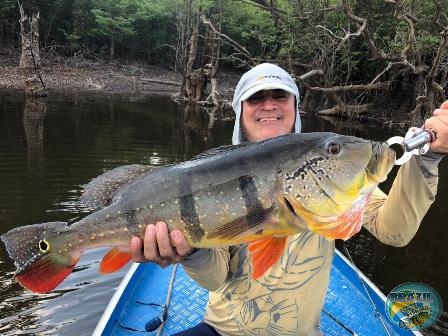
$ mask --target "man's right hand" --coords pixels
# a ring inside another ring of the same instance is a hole
[[[172,232],[168,232],[168,228],[165,222],[160,221],[155,224],[149,224],[146,228],[144,238],[136,237],[137,236],[132,237],[130,245],[130,251],[134,262],[154,262],[163,267],[180,262],[195,250],[189,246],[183,234],[180,230],[173,230]]]

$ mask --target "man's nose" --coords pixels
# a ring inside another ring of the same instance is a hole
[[[267,95],[263,98],[261,107],[264,109],[272,109],[276,108],[276,100],[271,96],[273,95]]]

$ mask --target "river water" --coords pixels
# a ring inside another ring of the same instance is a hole
[[[18,226],[49,221],[69,221],[82,216],[85,212],[76,203],[85,182],[112,168],[132,163],[161,165],[185,160],[207,149],[230,143],[233,121],[199,109],[193,110],[179,106],[166,97],[109,97],[94,95],[51,95],[44,101],[26,100],[19,91],[0,91],[0,234]],[[52,294],[36,295],[23,289],[12,280],[14,267],[2,244],[0,251],[0,335],[90,335],[109,300],[127,268],[109,275],[99,275],[97,271],[99,261],[107,250],[101,249],[86,251],[72,274]],[[441,177],[436,201],[425,218],[417,235],[408,246],[401,248],[386,246],[380,243],[364,230],[345,244],[358,267],[386,294],[404,282],[423,282],[435,288],[448,306],[448,262],[445,257],[448,232],[444,210],[448,208],[448,159],[440,164]],[[373,124],[350,123],[329,119],[317,119],[303,116],[303,131],[330,131],[383,141],[396,133]],[[444,312],[441,320],[424,334],[430,335],[448,335],[448,317]],[[394,173],[382,187],[387,192]]]

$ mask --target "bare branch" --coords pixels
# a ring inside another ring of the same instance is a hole
[[[206,18],[204,14],[201,14],[201,18],[204,25],[208,26],[214,33],[222,38],[224,43],[225,42],[227,43],[237,50],[243,55],[246,57],[249,62],[253,64],[253,58],[250,53],[246,48],[235,41],[227,35],[217,30],[211,22]]]
[[[359,26],[358,32],[352,35],[354,36],[358,36],[362,35],[368,46],[374,59],[383,58],[387,57],[379,51],[374,42],[372,38],[369,30],[367,26],[367,20],[358,16],[354,15],[347,1],[348,0],[342,0],[344,12],[347,18],[354,23]]]
[[[313,76],[318,75],[323,75],[323,70],[319,69],[315,69],[310,71],[300,76],[297,76],[296,79],[302,81],[303,81]]]
[[[372,84],[349,85],[345,86],[337,86],[325,88],[319,87],[310,87],[309,89],[311,90],[323,92],[329,92],[333,93],[338,92],[342,92],[360,90],[372,90],[385,89],[389,87],[390,83],[391,82],[385,81],[387,82],[380,82]]]

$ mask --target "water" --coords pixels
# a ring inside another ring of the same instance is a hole
[[[45,101],[28,101],[18,92],[0,91],[0,234],[16,226],[56,220],[65,221],[75,219],[83,215],[83,209],[76,206],[82,184],[109,169],[131,163],[164,164],[182,161],[206,149],[229,143],[232,129],[232,121],[211,120],[204,110],[186,110],[164,97],[154,97],[145,99],[95,96],[91,95],[51,96]],[[91,333],[126,269],[103,277],[97,273],[98,262],[107,250],[102,249],[87,251],[73,273],[51,294],[35,295],[24,290],[12,280],[13,266],[2,245],[0,252],[0,334],[5,335],[87,335]],[[443,256],[448,229],[443,220],[443,211],[448,205],[448,165],[443,161],[439,193],[436,202],[426,217],[417,235],[409,245],[403,248],[393,248],[381,244],[364,231],[346,243],[356,264],[386,293],[403,282],[417,281],[429,284],[438,291],[448,305],[448,264]],[[387,130],[379,130],[376,124],[346,123],[329,119],[315,119],[304,117],[304,131],[328,130],[375,139],[385,139],[393,134]],[[447,333],[446,323],[448,319],[445,314],[429,334],[442,335]]]

